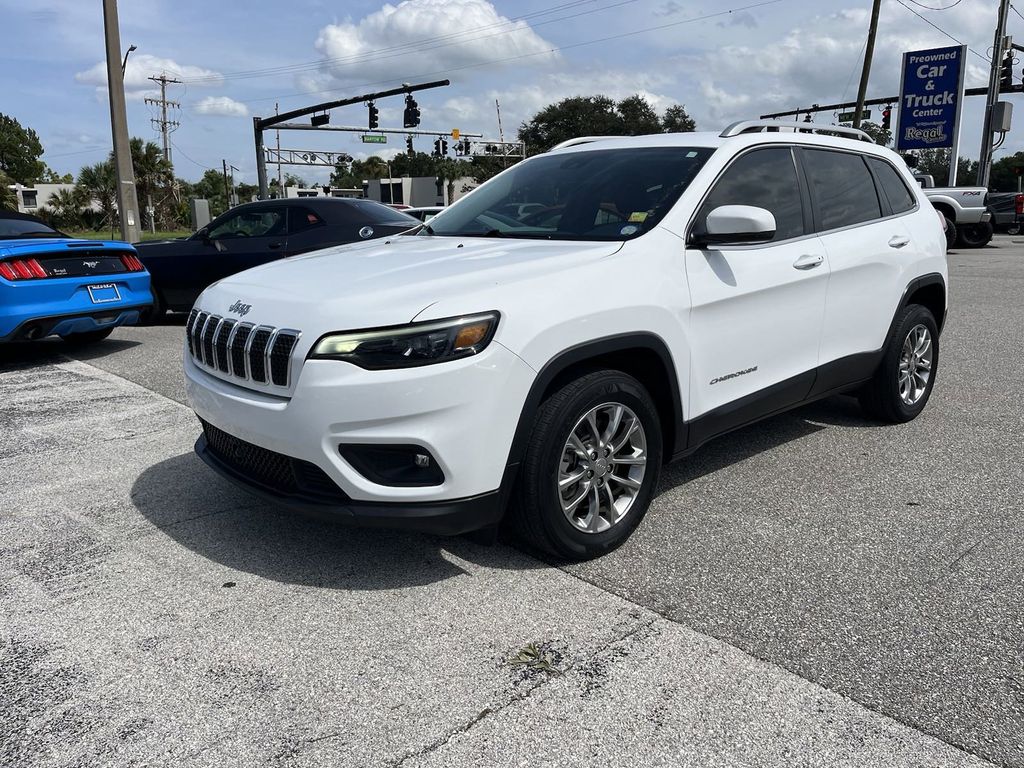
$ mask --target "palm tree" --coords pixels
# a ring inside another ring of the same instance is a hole
[[[115,209],[116,191],[116,175],[112,164],[108,161],[84,167],[80,170],[76,186],[76,190],[82,200],[95,201],[98,205],[103,218],[101,224],[113,221],[112,216]]]
[[[83,202],[81,193],[76,189],[60,189],[49,198],[47,206],[44,210],[45,216],[56,228],[75,229],[81,226]]]

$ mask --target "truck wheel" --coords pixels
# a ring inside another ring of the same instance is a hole
[[[627,539],[645,515],[657,485],[662,459],[662,434],[657,409],[645,387],[633,377],[614,370],[598,370],[570,382],[546,399],[537,413],[513,499],[512,522],[526,543],[557,557],[572,560],[589,559],[611,551]]]
[[[1006,232],[1008,235],[1015,236],[1021,233],[1021,226],[1018,224],[1012,224],[1006,228]]]
[[[949,217],[944,215],[945,223],[945,228],[946,246],[947,250],[954,248],[957,240],[957,231],[955,223]]]
[[[981,248],[988,244],[992,238],[994,231],[993,227],[991,223],[982,223],[967,225],[962,225],[957,228],[958,237],[957,242],[961,247],[970,248]]]

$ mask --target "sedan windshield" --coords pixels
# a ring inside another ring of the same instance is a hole
[[[429,228],[420,229],[420,234],[433,235],[588,240],[622,240],[636,237],[655,226],[673,205],[712,153],[711,148],[665,147],[645,147],[630,149],[585,150],[569,153],[538,156],[514,166],[465,199],[432,219]]]

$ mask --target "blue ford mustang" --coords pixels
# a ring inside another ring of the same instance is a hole
[[[121,242],[71,239],[31,215],[0,211],[0,343],[35,339],[56,335],[74,343],[95,342],[107,337],[116,326],[136,323],[152,306],[150,277],[131,245]]]

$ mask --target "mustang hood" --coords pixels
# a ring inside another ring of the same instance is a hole
[[[253,268],[209,286],[197,302],[196,308],[226,317],[232,304],[249,305],[243,320],[319,334],[331,330],[364,328],[406,323],[436,301],[463,296],[471,299],[475,291],[525,281],[558,271],[575,269],[620,250],[622,242],[580,242],[436,236],[398,236],[388,239],[331,248]],[[467,312],[481,309],[467,306]]]

